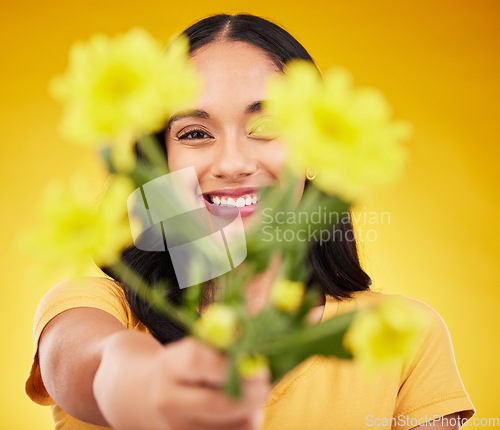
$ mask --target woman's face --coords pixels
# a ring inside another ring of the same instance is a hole
[[[266,81],[272,76],[281,72],[264,50],[244,42],[223,41],[211,43],[200,48],[193,53],[192,60],[204,83],[203,92],[192,109],[172,116],[166,136],[167,154],[171,171],[194,166],[205,203],[213,213],[223,217],[225,211],[234,213],[234,209],[230,210],[224,205],[238,207],[243,220],[257,210],[258,190],[260,186],[277,184],[285,159],[284,147],[278,138],[274,140],[264,139],[256,134],[257,119],[263,116],[261,103],[264,99]]]

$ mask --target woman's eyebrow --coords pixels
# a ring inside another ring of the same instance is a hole
[[[172,123],[183,118],[190,117],[196,117],[200,118],[209,119],[210,117],[209,113],[203,110],[197,109],[193,109],[191,110],[187,110],[179,112],[173,115],[170,119],[167,124],[167,130],[171,127]],[[245,113],[251,113],[258,112],[262,110],[262,101],[255,101],[247,106]]]
[[[183,118],[188,117],[195,117],[207,119],[211,116],[205,111],[197,109],[193,109],[195,110],[187,110],[179,112],[173,115],[169,120],[167,125],[167,129],[171,128],[172,123]]]
[[[247,113],[251,113],[258,112],[262,110],[262,101],[257,101],[252,103],[247,107],[245,112]]]

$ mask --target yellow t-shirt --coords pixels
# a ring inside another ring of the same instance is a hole
[[[310,357],[284,376],[273,388],[263,409],[264,420],[262,430],[294,430],[313,429],[317,430],[374,428],[406,430],[438,417],[461,411],[463,417],[470,418],[474,413],[474,408],[464,388],[456,366],[451,340],[446,325],[437,312],[423,303],[413,299],[404,298],[430,315],[431,324],[419,348],[411,359],[401,365],[400,369],[390,373],[382,372],[368,380],[353,362],[319,356]],[[65,310],[80,307],[90,307],[100,309],[113,315],[128,329],[149,332],[131,311],[121,289],[107,278],[87,278],[63,282],[51,289],[42,300],[36,312],[34,326],[34,353],[31,371],[26,383],[26,392],[33,401],[42,405],[51,405],[56,430],[94,430],[107,428],[84,423],[70,416],[54,403],[44,387],[40,372],[37,354],[38,343],[42,330],[51,319]],[[353,298],[342,302],[327,295],[322,321],[351,310],[372,306],[387,295],[372,291],[356,292]]]

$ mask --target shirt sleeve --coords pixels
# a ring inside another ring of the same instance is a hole
[[[33,330],[33,339],[34,349],[31,369],[25,385],[26,394],[35,402],[41,405],[54,405],[54,402],[46,390],[42,380],[38,357],[38,347],[41,334],[46,325],[55,317],[65,311],[73,308],[88,307],[102,310],[112,315],[120,321],[125,327],[130,328],[131,320],[131,315],[125,295],[119,286],[112,280],[105,278],[81,278],[62,282],[48,291],[39,304],[35,314]]]
[[[476,412],[465,390],[455,361],[451,338],[447,326],[439,314],[431,307],[416,300],[411,300],[429,316],[429,325],[419,347],[414,356],[402,370],[402,382],[397,398],[393,420],[396,424],[392,429],[406,430],[452,413],[460,412],[462,424]]]

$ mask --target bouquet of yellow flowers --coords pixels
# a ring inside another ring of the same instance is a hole
[[[136,29],[115,38],[97,35],[87,42],[74,45],[70,53],[70,65],[65,75],[54,80],[51,85],[52,94],[63,103],[62,133],[70,140],[97,149],[111,176],[109,187],[99,199],[94,199],[84,176],[76,177],[69,188],[59,182],[49,186],[44,207],[45,227],[35,236],[35,243],[47,260],[47,269],[71,268],[74,275],[80,275],[83,265],[91,258],[98,266],[106,266],[160,313],[183,327],[192,335],[226,352],[231,359],[227,391],[236,397],[239,393],[239,380],[269,368],[274,382],[306,358],[318,354],[358,360],[368,369],[408,356],[416,345],[422,326],[420,315],[396,299],[386,300],[379,308],[345,314],[317,324],[308,323],[306,317],[315,302],[317,290],[304,287],[310,275],[306,262],[307,243],[292,234],[292,240],[270,240],[265,231],[279,233],[284,224],[273,217],[270,222],[258,216],[247,234],[216,234],[232,223],[237,226],[239,202],[234,202],[234,216],[221,225],[215,212],[206,217],[207,208],[201,207],[182,192],[197,179],[193,169],[172,172],[153,135],[164,128],[171,114],[188,109],[202,85],[189,61],[187,40],[179,36],[173,39],[166,50],[144,30]],[[269,82],[263,114],[254,124],[253,133],[263,139],[282,137],[287,146],[287,167],[279,187],[263,188],[260,198],[261,213],[270,213],[278,208],[295,219],[285,227],[292,233],[308,228],[312,236],[329,226],[325,220],[311,225],[309,215],[321,208],[331,213],[341,214],[375,187],[393,182],[402,174],[408,152],[400,143],[409,136],[410,128],[406,122],[393,120],[390,108],[382,94],[373,88],[354,89],[347,70],[337,68],[320,76],[316,68],[308,62],[294,61],[286,65],[284,73]],[[187,288],[184,303],[176,306],[168,300],[169,283],[150,285],[120,258],[122,251],[132,244],[144,250],[168,251],[180,264],[175,268],[180,288]],[[274,256],[279,256],[280,270],[271,292],[269,303],[255,315],[246,310],[243,287],[252,277],[268,268]],[[216,278],[220,295],[202,311],[198,307],[206,281]],[[294,196],[297,180],[307,169],[313,177],[299,203]],[[221,246],[231,251],[231,262],[219,260]]]

